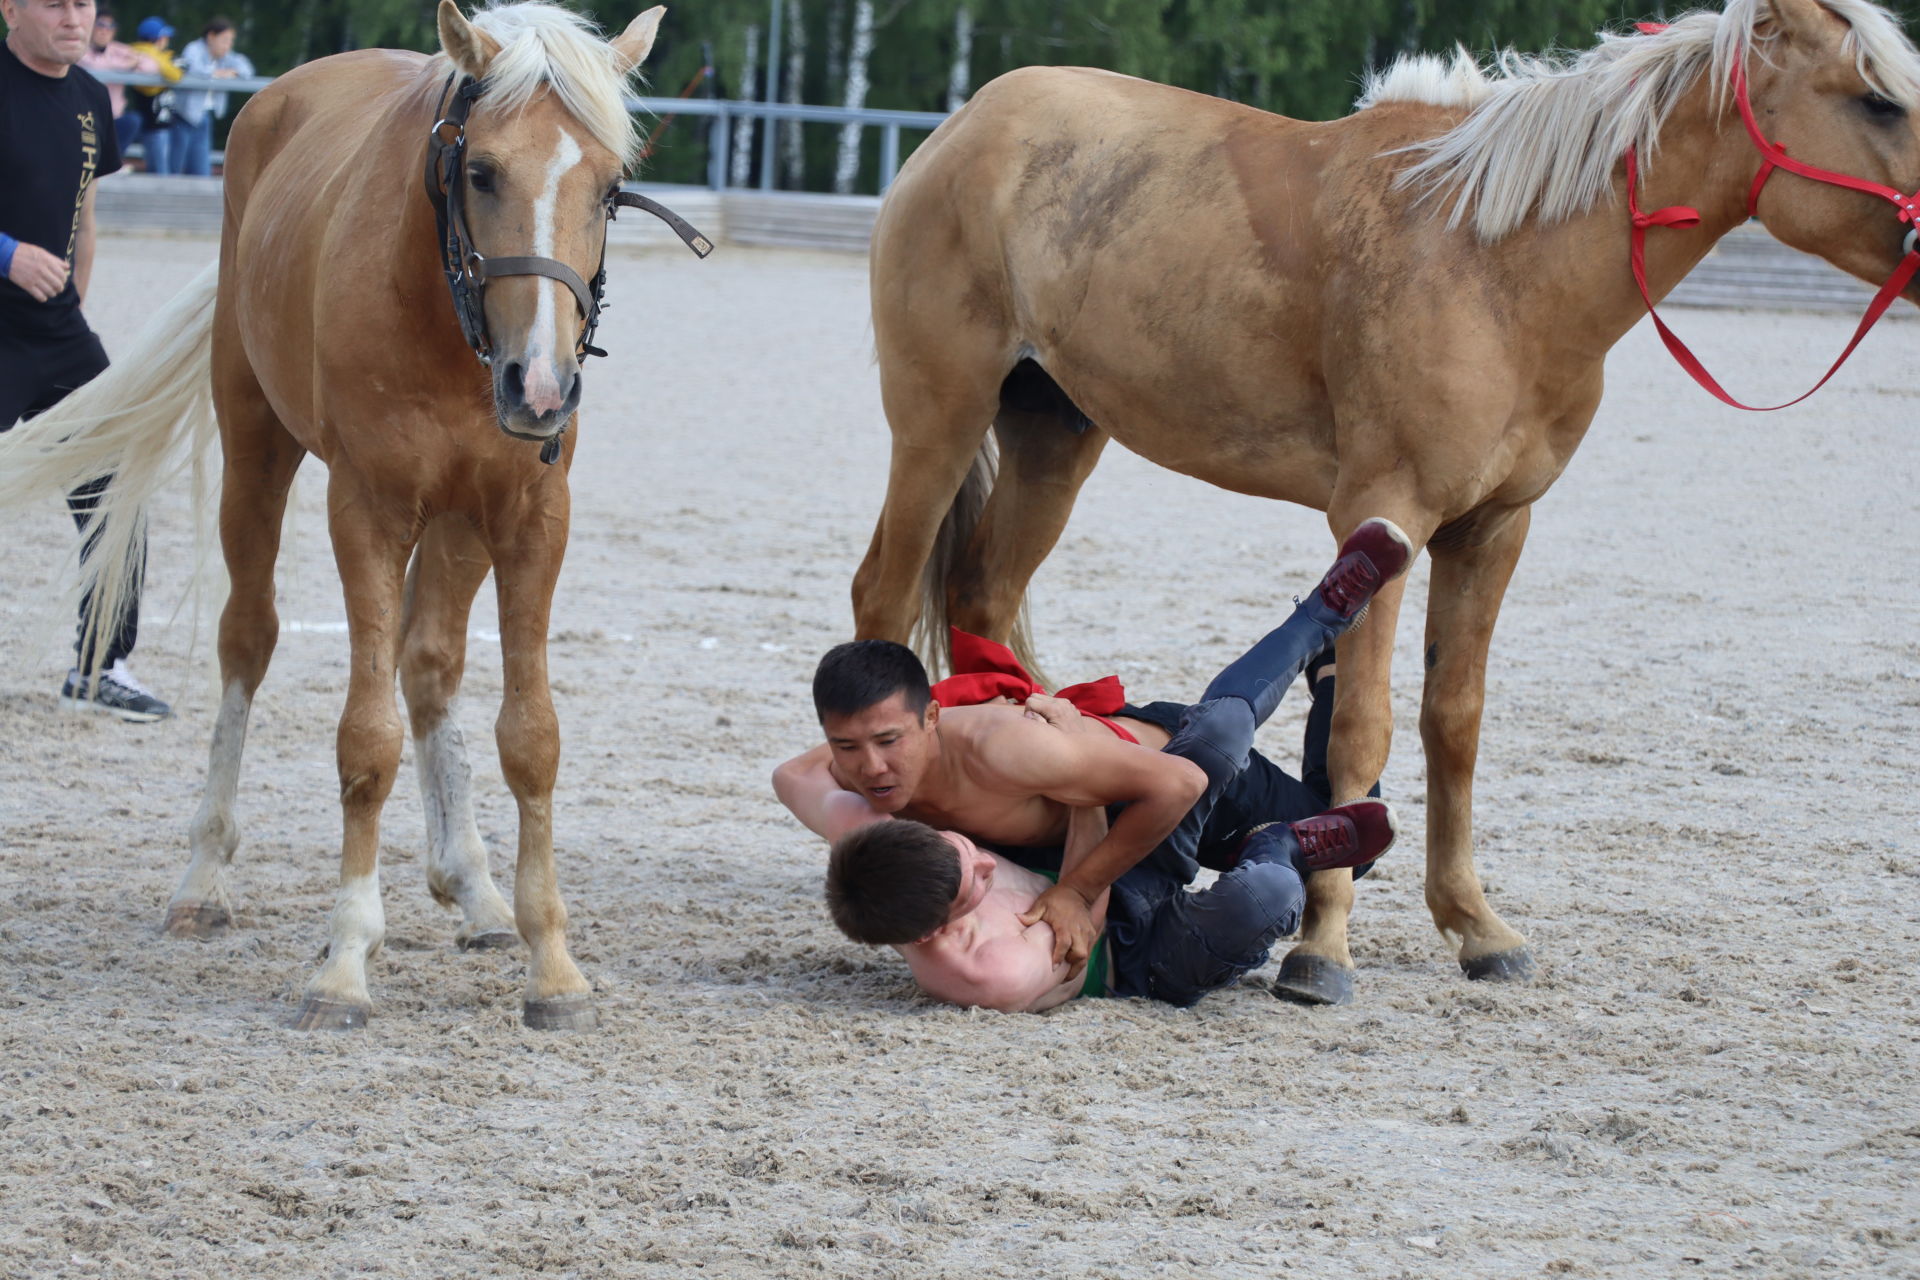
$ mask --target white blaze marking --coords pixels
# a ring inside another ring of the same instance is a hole
[[[560,348],[556,340],[556,298],[564,296],[572,304],[572,292],[559,282],[536,276],[537,309],[524,358],[526,403],[537,414],[553,413],[563,402],[553,355]],[[554,218],[561,180],[583,157],[577,142],[563,129],[559,129],[559,144],[548,163],[543,190],[534,203],[535,244],[533,256],[552,258],[554,254]]]

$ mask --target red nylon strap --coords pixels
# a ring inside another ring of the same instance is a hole
[[[1750,411],[1773,411],[1795,405],[1813,395],[1830,380],[1920,269],[1920,243],[1910,231],[1907,252],[1870,303],[1847,346],[1815,385],[1797,398],[1772,406],[1752,406],[1733,399],[1658,315],[1646,281],[1644,254],[1645,232],[1650,227],[1690,228],[1700,222],[1698,211],[1685,206],[1669,206],[1644,215],[1638,208],[1636,155],[1630,146],[1624,156],[1628,205],[1632,226],[1630,234],[1630,264],[1635,283],[1663,342],[1675,360],[1702,387],[1728,406]],[[1883,197],[1896,206],[1900,220],[1920,229],[1920,192],[1908,197],[1884,185],[1808,165],[1788,157],[1784,146],[1770,142],[1761,133],[1750,102],[1742,64],[1736,62],[1730,80],[1746,129],[1763,159],[1748,194],[1748,215],[1753,216],[1762,187],[1777,167],[1807,178]],[[1666,29],[1663,24],[1636,23],[1642,33],[1653,34]]]
[[[1750,187],[1747,203],[1747,217],[1752,218],[1758,217],[1757,202],[1764,186],[1776,167],[1774,160],[1763,152],[1763,161]],[[1786,149],[1782,145],[1779,149],[1783,154]]]
[[[1895,204],[1901,223],[1913,223],[1920,212],[1920,193],[1910,196],[1879,183],[1824,169],[1790,158],[1785,148],[1766,139],[1759,128],[1749,97],[1743,66],[1736,62],[1730,78],[1737,105],[1751,139],[1765,161],[1763,173],[1775,166],[1810,179],[1878,196]],[[1757,199],[1758,182],[1752,198]]]

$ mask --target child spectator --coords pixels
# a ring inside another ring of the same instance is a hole
[[[174,28],[158,15],[142,19],[137,30],[138,41],[129,46],[133,52],[151,59],[157,72],[169,83],[164,86],[133,86],[128,98],[141,121],[141,142],[146,172],[161,174],[178,172],[174,157],[175,92],[170,86],[185,74],[175,63],[169,47]]]

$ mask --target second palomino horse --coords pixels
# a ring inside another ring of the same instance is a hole
[[[888,195],[873,236],[871,292],[883,401],[895,442],[886,502],[852,591],[859,636],[909,639],[926,568],[930,621],[1009,641],[1029,578],[1060,535],[1077,492],[1109,438],[1160,464],[1233,490],[1325,509],[1336,540],[1374,514],[1395,520],[1432,559],[1421,730],[1428,761],[1427,905],[1471,977],[1524,977],[1533,967],[1526,941],[1487,904],[1472,861],[1472,789],[1490,635],[1536,501],[1566,467],[1600,402],[1605,354],[1646,310],[1636,273],[1657,301],[1752,211],[1786,243],[1912,299],[1914,190],[1920,182],[1920,59],[1888,13],[1862,0],[1736,0],[1646,34],[1612,37],[1569,61],[1509,58],[1495,77],[1462,60],[1407,59],[1374,80],[1352,116],[1311,124],[1101,71],[1045,68],[1014,72],[986,86],[914,154]],[[1341,640],[1332,766],[1335,802],[1361,797],[1380,775],[1390,746],[1389,663],[1402,589],[1383,590],[1368,623]],[[1301,941],[1282,964],[1278,992],[1314,1002],[1350,997],[1350,872],[1313,875]],[[989,428],[998,442],[998,479],[985,466]]]

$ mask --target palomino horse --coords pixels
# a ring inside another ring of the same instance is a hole
[[[1471,792],[1491,632],[1536,501],[1567,465],[1600,402],[1604,355],[1646,309],[1633,277],[1629,211],[1682,200],[1696,209],[1646,213],[1645,276],[1658,299],[1756,206],[1771,234],[1853,273],[1913,299],[1909,193],[1920,176],[1920,60],[1886,12],[1862,0],[1733,0],[1646,34],[1613,37],[1565,63],[1509,57],[1491,78],[1465,60],[1406,59],[1372,82],[1354,115],[1311,124],[1096,70],[1028,68],[988,84],[913,155],[887,197],[871,247],[873,326],[894,453],[885,505],[852,589],[858,634],[907,641],[921,612],[922,569],[933,621],[1008,641],[1030,576],[1059,537],[1076,494],[1109,438],[1160,464],[1229,489],[1323,508],[1337,540],[1370,515],[1394,519],[1432,558],[1421,729],[1428,760],[1427,905],[1470,977],[1521,978],[1533,969],[1526,941],[1488,906],[1471,859]],[[1376,598],[1371,622],[1340,641],[1332,772],[1336,801],[1360,797],[1381,774],[1390,745],[1389,664],[1402,587]],[[1301,941],[1283,963],[1277,993],[1317,1002],[1351,997],[1350,872],[1315,874]],[[1628,153],[1638,156],[1641,186],[1630,194]],[[998,438],[996,479],[986,436]]]
[[[439,4],[440,56],[374,50],[327,58],[292,71],[247,103],[228,142],[221,266],[160,317],[160,333],[60,409],[21,429],[23,465],[43,449],[67,471],[32,480],[41,492],[75,474],[114,469],[106,529],[158,486],[156,433],[210,430],[175,417],[210,376],[224,459],[218,526],[232,588],[218,631],[222,687],[205,796],[191,827],[192,859],[166,913],[169,934],[203,938],[230,923],[227,870],[240,838],[233,810],[250,707],[278,638],[273,572],[289,488],[306,454],[326,463],[329,523],[351,634],[352,668],[337,744],[343,827],[341,874],[325,962],[308,983],[296,1027],[359,1027],[371,1009],[365,969],[385,932],[378,882],[379,819],[402,756],[395,672],[406,693],[428,819],[428,883],[436,899],[460,907],[462,947],[529,946],[523,1017],[530,1027],[584,1029],[596,1022],[588,984],[569,955],[553,862],[551,803],[560,749],[545,660],[550,604],[568,533],[569,477],[583,354],[597,305],[607,220],[638,140],[623,100],[628,75],[648,53],[664,8],[651,8],[608,44],[570,12],[537,2],[496,8],[465,20],[452,0]],[[470,602],[490,569],[496,574],[505,692],[495,731],[505,778],[519,806],[519,842],[512,910],[494,886],[471,806],[466,748],[450,708],[462,677]]]

